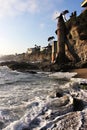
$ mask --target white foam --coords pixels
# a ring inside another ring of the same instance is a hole
[[[78,74],[74,72],[75,73],[65,72],[55,72],[57,73],[53,73],[48,76],[59,79],[65,79],[63,78],[68,79],[69,79]]]
[[[33,112],[29,113],[31,112],[25,114],[20,120],[16,121],[15,121],[5,128],[2,130],[22,130],[24,128],[29,128],[31,122],[39,116],[42,111],[41,110],[42,108],[39,108],[38,110],[34,108],[33,107]],[[45,122],[41,121],[40,120],[41,124],[40,127],[42,124],[42,127],[45,123],[46,125],[46,120]],[[50,114],[50,112],[49,110],[47,114]],[[39,118],[37,119],[41,120],[43,119]],[[35,112],[35,110],[36,110],[36,111]],[[39,109],[40,109],[40,110],[39,110]]]
[[[13,78],[9,78],[14,81],[14,80],[21,81],[29,80],[29,76],[31,82],[27,83],[25,82],[21,84],[20,84],[16,85],[11,87],[6,85],[5,89],[3,86],[0,90],[2,92],[0,93],[1,103],[2,103],[0,107],[1,113],[0,111],[0,120],[4,122],[5,126],[6,127],[2,129],[5,130],[21,130],[24,128],[29,128],[29,125],[32,124],[32,123],[34,119],[37,123],[39,120],[39,125],[38,125],[32,130],[39,130],[43,127],[50,123],[51,123],[52,120],[46,120],[46,116],[47,117],[49,118],[52,112],[51,108],[49,106],[50,104],[53,100],[49,95],[47,92],[53,90],[54,87],[52,86],[56,86],[62,89],[65,88],[71,88],[71,87],[76,85],[76,81],[77,83],[77,85],[82,82],[86,83],[87,81],[87,80],[83,79],[79,79],[73,78],[71,78],[77,74],[78,73],[61,72],[58,72],[54,73],[37,73],[39,74],[34,77],[30,77],[33,75],[19,73],[17,76],[15,73],[15,77],[13,74]],[[68,79],[72,80],[66,84],[65,83],[61,85],[53,80],[50,81],[51,78],[55,79]],[[40,84],[37,82],[39,78],[39,77],[43,77],[41,80],[42,80]],[[8,113],[3,113],[2,111],[6,109],[6,112]],[[44,76],[48,78],[47,81],[44,77]],[[36,93],[39,92],[38,94]],[[49,74],[49,78],[48,77]],[[4,106],[3,104],[4,102]],[[4,118],[5,116],[5,120]],[[45,82],[42,82],[43,81]],[[40,97],[37,97],[38,96]],[[3,99],[5,100],[2,100]]]
[[[28,125],[25,123],[19,120],[20,121],[15,121],[5,128],[2,130],[22,130],[24,128],[28,128]]]
[[[84,83],[82,84],[87,84],[87,79],[79,78],[71,78],[71,81],[76,82],[80,83],[78,84]]]

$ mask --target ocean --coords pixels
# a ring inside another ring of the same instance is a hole
[[[48,111],[47,108],[48,104],[50,103],[52,99],[49,97],[50,93],[54,90],[55,87],[65,86],[66,84],[70,82],[70,78],[76,73],[69,74],[71,73],[61,73],[41,72],[37,72],[37,74],[24,73],[22,72],[13,71],[6,66],[0,66],[0,130],[19,130],[28,129],[31,124],[34,125],[31,130],[39,130],[47,123],[45,118],[41,116],[43,112],[51,113],[51,112],[50,108]],[[35,125],[34,123],[32,124],[32,121],[38,117],[40,117],[35,121]],[[78,81],[79,83],[79,80]]]

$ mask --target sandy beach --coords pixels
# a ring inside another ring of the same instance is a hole
[[[80,69],[74,69],[70,71],[73,72],[77,72],[77,75],[74,77],[79,78],[83,78],[87,79],[87,68],[82,68]]]

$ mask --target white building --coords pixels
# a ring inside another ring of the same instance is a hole
[[[28,54],[30,54],[34,52],[35,52],[35,48],[28,48],[27,51]]]

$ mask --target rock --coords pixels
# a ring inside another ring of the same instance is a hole
[[[53,91],[49,93],[49,97],[53,98],[58,97],[59,98],[63,96],[64,91],[63,90],[58,88],[58,86],[56,86],[56,88],[55,86]]]
[[[69,97],[65,95],[66,96],[64,96],[60,98],[54,98],[51,102],[49,106],[50,107],[59,107],[64,106],[69,103]]]
[[[17,63],[10,64],[7,66],[13,70],[33,70],[38,69],[38,68],[35,64],[23,62],[15,62]]]
[[[0,129],[2,129],[4,125],[4,122],[0,121]]]
[[[18,63],[15,61],[8,61],[4,62],[2,62],[1,61],[0,66],[9,66],[7,65]]]
[[[58,91],[57,93],[56,91],[56,97],[60,97],[59,98],[63,96],[63,92],[62,91]]]
[[[76,130],[80,128],[81,124],[81,113],[79,112],[72,112],[64,116],[59,119],[55,120],[54,123],[56,123],[57,126],[56,126],[55,130],[57,129],[60,130]],[[55,128],[51,129],[54,130],[54,129]]]
[[[37,72],[32,70],[25,70],[22,72],[26,72],[32,74],[37,74]]]
[[[87,128],[87,109],[86,109],[82,111],[82,123],[81,130],[86,130]]]
[[[12,61],[7,61],[9,62],[4,62],[0,63],[1,66],[6,66],[7,65],[10,69],[24,72],[28,72],[34,74],[36,74],[36,71],[33,70],[38,70],[39,68],[37,64],[33,63],[20,62]]]
[[[24,128],[21,130],[31,130],[28,128]]]
[[[82,100],[80,99],[74,98],[73,101],[73,110],[76,111],[82,111],[83,110],[85,106]]]
[[[64,95],[63,97],[59,98],[55,98],[51,101],[49,105],[49,109],[53,110],[52,111],[52,115],[50,117],[51,119],[56,117],[67,113],[73,111],[73,98],[68,96],[69,95]]]

